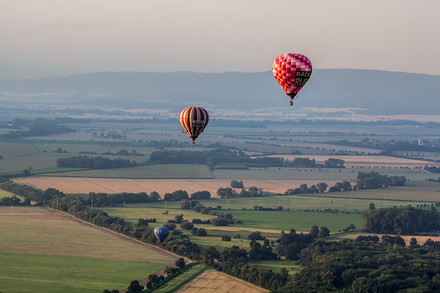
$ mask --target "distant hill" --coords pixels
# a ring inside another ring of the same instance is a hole
[[[47,101],[51,92],[54,100],[67,105],[80,105],[128,108],[168,108],[177,111],[188,105],[197,105],[225,110],[230,109],[242,109],[243,111],[288,112],[293,110],[288,106],[288,98],[276,82],[270,70],[266,72],[249,73],[237,72],[214,73],[177,72],[171,73],[127,72],[103,72],[52,78],[0,80],[0,98],[8,96],[12,93],[31,94],[35,97],[32,101],[39,102],[39,96]],[[299,94],[295,106],[297,111],[308,107],[331,108],[364,108],[360,113],[382,115],[405,114],[439,114],[440,104],[440,76],[382,71],[342,69],[319,69],[314,71],[308,83]]]

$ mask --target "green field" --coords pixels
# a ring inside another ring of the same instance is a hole
[[[37,207],[0,207],[0,270],[0,292],[101,292],[105,289],[122,289],[127,287],[132,280],[141,279],[174,262],[175,256],[168,256],[160,254],[146,246],[140,244],[129,242],[101,229],[96,229],[88,225],[82,225],[67,216]]]
[[[400,193],[408,187],[394,187],[390,188],[378,189],[328,193],[318,195],[314,194],[309,196],[305,195],[276,196],[254,197],[239,197],[227,199],[225,198],[214,198],[207,200],[199,200],[204,206],[215,208],[220,206],[222,210],[216,210],[216,212],[227,212],[230,210],[247,210],[252,209],[256,206],[261,206],[265,208],[276,208],[280,206],[284,209],[288,209],[294,211],[317,209],[337,209],[341,211],[367,211],[370,203],[374,203],[377,208],[405,205],[417,205],[417,199],[409,200],[392,200],[391,197],[385,197],[386,194],[390,195]],[[169,210],[170,213],[176,214],[184,212],[180,207],[179,201],[158,202],[126,205],[130,208],[137,208],[144,213],[144,208],[155,208],[160,210],[153,213],[156,215],[160,214],[165,210]],[[427,188],[434,194],[440,195],[434,187],[440,187],[440,183],[426,182]],[[124,208],[114,208],[113,212],[118,211],[123,218],[124,216]],[[422,187],[416,186],[411,189],[407,192],[413,194],[415,190]],[[197,217],[203,219],[204,214],[196,213]],[[419,203],[426,203],[421,198]],[[164,219],[168,217],[158,215]],[[133,210],[127,213],[133,213]]]
[[[248,234],[254,231],[261,231],[263,235],[271,239],[279,238],[281,231],[293,229],[307,233],[314,224],[320,227],[327,227],[331,233],[338,233],[353,223],[358,230],[363,228],[362,213],[368,210],[370,203],[374,203],[377,208],[386,207],[424,204],[427,202],[382,200],[380,193],[375,199],[344,198],[340,198],[320,196],[287,196],[251,198],[215,199],[201,201],[205,207],[215,207],[222,206],[213,211],[217,213],[231,213],[234,219],[242,223],[222,227],[210,225],[196,224],[195,226],[207,229],[208,236],[203,237],[193,236],[190,231],[183,231],[191,240],[204,247],[213,246],[220,249],[234,245],[248,249],[249,245]],[[149,224],[153,227],[165,224],[169,220],[174,220],[176,215],[183,214],[185,220],[192,221],[195,217],[203,220],[216,218],[214,216],[180,209],[180,202],[154,202],[156,203],[134,204],[124,207],[114,207],[100,208],[113,216],[117,216],[136,223],[139,218],[156,218],[158,222]],[[279,206],[290,210],[276,211],[261,211],[253,210],[254,206],[261,206],[267,208],[275,208]],[[238,234],[242,235],[240,239],[232,238],[230,242],[220,240],[223,235],[233,236]],[[180,229],[178,223],[176,229]]]
[[[128,286],[132,280],[139,280],[152,273],[162,268],[166,264],[160,263],[152,263],[135,261],[119,260],[86,257],[55,255],[38,254],[3,251],[0,250],[0,292],[97,292],[101,292],[105,289],[121,289]]]
[[[195,178],[208,179],[214,178],[210,170],[206,165],[194,164],[168,164],[166,165],[154,165],[135,167],[127,168],[107,169],[91,170],[56,173],[49,174],[49,176],[66,177],[85,177],[108,178],[134,178],[132,179],[140,178],[163,179],[171,178],[176,179],[191,179]]]
[[[56,168],[56,160],[60,158],[64,158],[81,155],[80,152],[94,153],[96,154],[82,154],[82,155],[107,157],[111,159],[120,158],[142,163],[148,160],[150,153],[157,149],[145,147],[129,147],[123,144],[119,146],[112,143],[89,142],[85,141],[81,142],[49,141],[29,140],[21,139],[19,140],[4,140],[0,141],[0,153],[3,157],[0,166],[0,173],[23,171],[25,169],[35,169],[33,170],[43,169]],[[109,155],[101,155],[107,152],[116,153],[123,149],[131,153],[133,149],[138,153],[145,156],[131,156]],[[66,153],[57,153],[56,150],[60,148]]]
[[[293,274],[299,271],[301,268],[297,263],[297,261],[293,260],[279,259],[281,260],[253,260],[249,261],[249,264],[264,268],[265,269],[274,271],[279,273],[281,270],[281,268],[286,268],[289,270],[289,274]]]

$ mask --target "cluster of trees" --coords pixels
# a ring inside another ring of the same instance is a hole
[[[184,209],[192,209],[199,205],[199,207],[203,207],[203,205],[196,200],[204,200],[209,199],[211,195],[209,191],[198,191],[194,193],[193,193],[189,196],[186,190],[178,190],[171,193],[165,193],[164,198],[165,201],[181,201],[181,208]]]
[[[244,197],[258,197],[263,196],[265,195],[262,188],[254,187],[256,186],[252,186],[247,189],[246,188],[242,188],[240,192],[238,192],[233,189],[229,187],[222,188],[220,187],[217,191],[216,193],[222,198]]]
[[[377,236],[371,237],[359,237],[355,240],[345,240],[337,242],[326,242],[320,241],[312,243],[301,251],[299,263],[304,266],[302,270],[294,276],[294,280],[289,284],[273,292],[328,292],[333,291],[350,292],[440,292],[440,246],[436,246],[433,241],[422,246],[417,245],[417,241],[413,238],[410,246],[406,248],[404,240],[398,236],[383,236],[380,242]]]
[[[194,227],[192,230],[192,235],[197,236],[206,236],[208,235],[206,229],[202,228]]]
[[[150,164],[206,164],[212,167],[217,164],[234,163],[240,163],[252,167],[293,167],[316,168],[324,167],[327,168],[344,168],[344,160],[338,159],[330,158],[323,163],[325,164],[318,164],[314,159],[304,158],[295,158],[293,161],[278,157],[252,157],[241,151],[235,151],[223,149],[215,149],[217,150],[195,152],[189,151],[157,151],[152,153],[148,162]]]
[[[382,175],[379,173],[374,171],[369,173],[361,172],[358,175],[356,185],[352,186],[350,182],[346,180],[341,182],[336,182],[334,186],[329,186],[324,182],[319,183],[310,187],[306,184],[302,184],[298,187],[293,189],[289,189],[285,191],[286,195],[319,193],[330,192],[350,191],[354,189],[365,189],[382,188],[388,186],[403,186],[406,182],[406,178],[403,176],[392,176]],[[227,193],[222,190],[225,194]]]
[[[4,197],[0,199],[0,206],[28,206],[30,205],[30,201],[29,199],[25,199],[23,202],[20,198],[14,195],[10,197]]]
[[[237,180],[232,180],[230,186],[233,188],[243,188],[244,186],[243,182],[240,180],[241,181]]]
[[[104,153],[101,154],[103,155],[116,155],[133,156],[146,156],[143,154],[139,153],[134,149],[130,152],[124,149],[122,149],[115,153],[111,153],[113,152],[108,151]]]
[[[212,212],[211,213],[212,209],[211,207],[206,207],[201,203],[199,201],[195,200],[184,199],[183,201],[182,199],[180,205],[182,210],[187,210],[191,209],[202,214],[209,214],[214,215],[216,214]]]
[[[359,172],[357,179],[356,186],[357,189],[368,189],[381,188],[389,186],[404,186],[406,182],[406,178],[403,176],[392,176],[382,175],[377,172],[374,171],[366,173],[364,172]]]
[[[253,208],[253,210],[264,211],[282,211],[285,209],[281,206],[279,206],[275,208],[269,208],[260,206],[256,206],[256,204]]]
[[[126,204],[131,203],[138,203],[155,202],[160,200],[160,195],[156,192],[153,191],[149,196],[146,192],[132,193],[125,193],[127,192],[114,194],[98,193],[90,192],[85,202],[87,205],[99,207],[113,206]]]
[[[297,234],[295,229],[291,229],[288,234],[283,232],[279,240],[277,240],[278,246],[276,246],[276,252],[279,256],[283,256],[287,259],[294,260],[298,260],[301,250],[305,248],[313,242],[315,238],[320,237],[324,237],[329,236],[330,232],[326,227],[322,227],[320,231],[317,226],[313,226],[308,234],[301,233]]]
[[[424,170],[425,170],[432,173],[440,173],[440,167],[432,166],[427,166],[427,164],[424,168]]]
[[[76,157],[64,158],[60,158],[56,161],[57,167],[74,168],[102,169],[119,168],[134,167],[139,166],[137,162],[126,159],[119,158],[115,159],[111,159],[99,156],[98,157],[78,156]]]
[[[234,220],[232,214],[228,213],[221,213],[217,214],[217,216],[218,217],[211,220],[211,224],[215,226],[226,226],[230,224],[237,224],[242,223],[238,220]]]
[[[179,201],[184,200],[189,198],[187,191],[183,190],[178,190],[171,193],[165,193],[164,198],[165,201]]]
[[[190,198],[194,200],[205,200],[210,199],[211,194],[210,193],[209,191],[198,191],[190,195]]]
[[[411,207],[389,208],[369,210],[363,217],[364,223],[364,230],[368,232],[386,234],[413,235],[417,233],[428,232],[435,230],[440,230],[440,216],[436,209],[432,206],[430,210],[418,209]]]
[[[310,187],[306,184],[302,184],[298,187],[293,189],[290,189],[286,190],[285,194],[287,195],[302,194],[323,193],[327,191],[328,192],[350,191],[353,189],[350,182],[348,181],[345,181],[341,182],[336,182],[334,186],[329,187],[327,183],[323,182],[310,186]]]
[[[250,244],[251,249],[249,251],[249,259],[256,260],[274,260],[279,259],[279,256],[274,252],[273,247],[270,243],[268,239],[264,239],[263,244],[260,244],[258,241],[254,240],[251,241]]]

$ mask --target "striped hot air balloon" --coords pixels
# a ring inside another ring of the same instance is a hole
[[[274,76],[277,81],[281,86],[287,95],[291,98],[290,105],[293,105],[293,99],[306,83],[310,77],[312,72],[312,65],[309,59],[305,56],[301,54],[293,53],[287,53],[277,57],[274,62],[272,68]]]
[[[168,236],[169,234],[169,230],[168,228],[163,226],[159,226],[154,229],[154,234],[157,239],[162,243]]]
[[[194,146],[195,140],[203,131],[207,125],[209,120],[209,116],[207,111],[201,107],[187,107],[181,111],[180,116],[180,121],[184,129],[188,134],[192,140]]]

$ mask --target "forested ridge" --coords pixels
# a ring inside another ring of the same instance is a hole
[[[404,240],[398,236],[383,236],[381,240],[376,236],[374,237],[359,237],[355,240],[346,240],[335,242],[315,242],[301,251],[300,264],[305,267],[294,276],[294,280],[286,286],[272,292],[354,292],[358,293],[373,292],[440,292],[440,242],[430,242],[421,246],[413,239],[410,246],[406,248]]]

